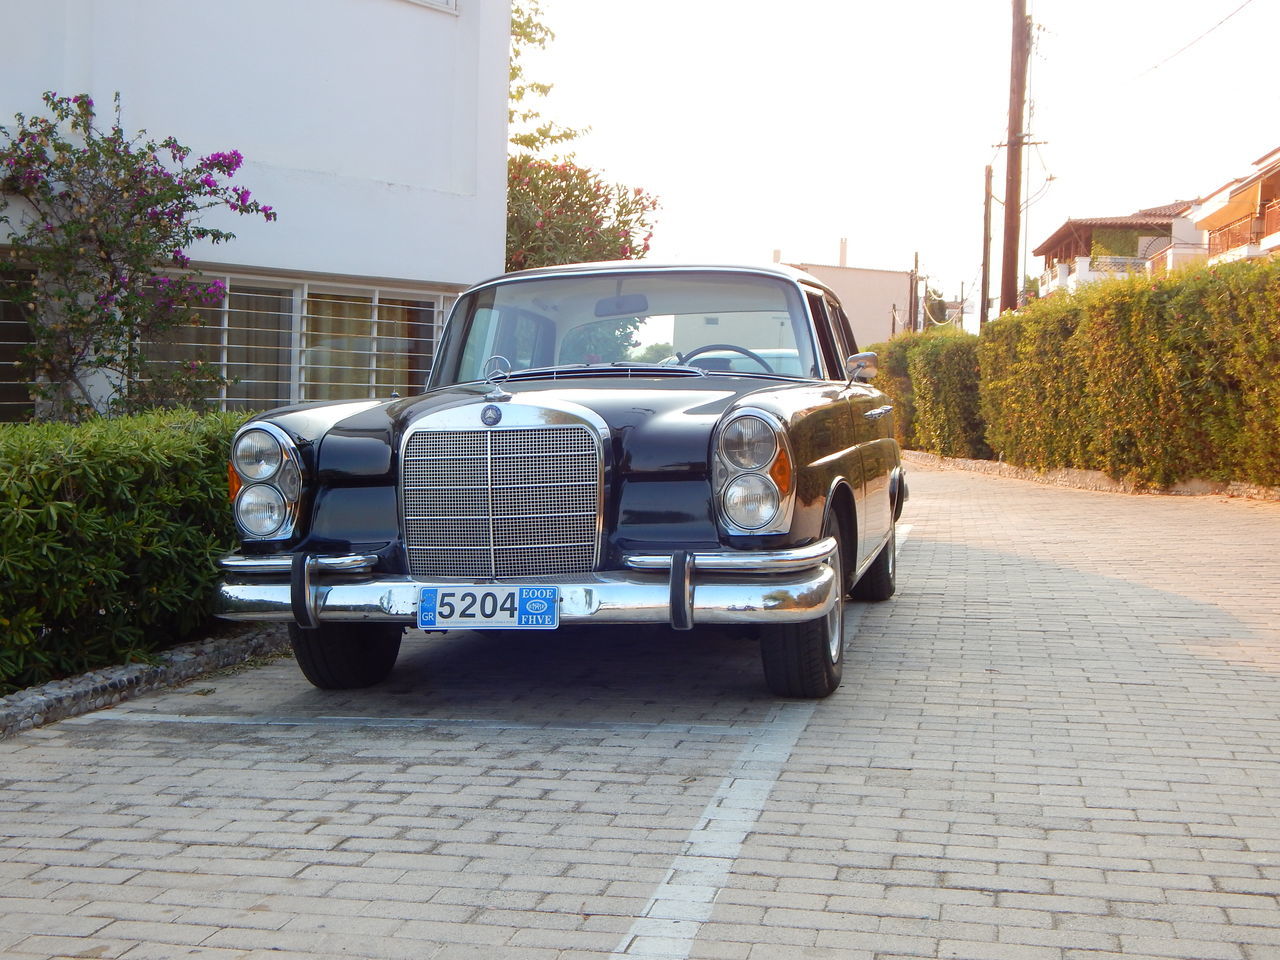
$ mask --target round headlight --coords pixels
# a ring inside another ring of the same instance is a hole
[[[774,519],[779,507],[779,494],[775,485],[766,477],[756,474],[748,474],[736,478],[726,486],[723,496],[723,504],[726,515],[730,521],[740,528],[751,530],[764,526]]]
[[[731,465],[739,469],[750,470],[762,468],[772,460],[777,449],[777,439],[773,428],[763,419],[753,416],[742,416],[731,422],[721,434],[720,445],[723,456]]]
[[[242,477],[250,481],[264,480],[273,476],[280,466],[284,458],[280,443],[269,433],[263,430],[248,430],[236,440],[232,453],[233,464]]]
[[[236,518],[243,530],[251,536],[263,537],[268,536],[280,528],[287,518],[287,507],[283,496],[275,487],[264,484],[255,484],[242,489],[236,503]]]
[[[301,493],[302,483],[299,468],[292,459],[285,462],[279,474],[275,479],[275,483],[289,502],[297,501]]]

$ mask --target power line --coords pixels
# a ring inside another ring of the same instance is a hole
[[[1178,50],[1163,60],[1150,67],[1138,76],[1143,76],[1158,69],[1184,52],[1213,32],[1253,2],[1253,0],[1246,0],[1242,4],[1222,19]]]

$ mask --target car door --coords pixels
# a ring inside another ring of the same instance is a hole
[[[828,378],[839,385],[839,401],[845,408],[842,420],[850,433],[848,440],[850,451],[844,462],[844,474],[854,493],[857,528],[856,558],[855,569],[861,569],[868,558],[865,515],[867,511],[867,487],[863,451],[875,437],[873,426],[866,414],[874,409],[873,396],[862,383],[848,381],[844,362],[848,345],[840,332],[834,302],[824,293],[806,289],[806,297],[826,363]]]
[[[892,407],[887,397],[868,383],[853,379],[846,387],[855,437],[862,465],[862,497],[858,511],[859,569],[872,559],[887,535],[892,521],[891,472],[895,463],[890,414]],[[826,312],[829,316],[836,342],[841,344],[841,361],[859,352],[847,317],[838,301],[828,295],[825,299]],[[841,362],[846,376],[850,373]]]

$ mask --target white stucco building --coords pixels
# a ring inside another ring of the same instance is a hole
[[[230,407],[262,407],[298,400],[404,392],[421,387],[445,310],[461,287],[503,269],[509,3],[484,0],[224,0],[212,5],[173,0],[6,0],[0,63],[0,124],[9,124],[17,111],[40,114],[42,92],[90,93],[108,126],[113,94],[121,93],[123,129],[176,138],[200,154],[237,149],[247,160],[234,180],[280,213],[276,223],[228,214],[209,223],[236,231],[236,241],[189,251],[197,267],[228,284],[228,296],[193,333],[207,358],[238,380],[221,399]],[[0,361],[13,359],[25,327],[10,309],[0,322]],[[0,420],[25,416],[12,383],[0,397]],[[13,379],[11,364],[0,364],[0,381]]]
[[[894,335],[910,328],[910,311],[912,276],[910,272],[813,263],[792,263],[791,265],[816,277],[836,292],[848,316],[855,339],[860,348],[888,340]]]

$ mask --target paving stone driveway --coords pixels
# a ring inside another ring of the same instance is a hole
[[[395,677],[377,690],[335,696],[310,689],[289,661],[215,677],[0,742],[0,955],[7,957],[394,958],[840,958],[947,957],[974,960],[1104,960],[1110,956],[1243,960],[1280,957],[1280,719],[1280,503],[1094,494],[959,472],[914,470],[897,599],[856,609],[844,687],[824,703],[777,702],[764,693],[755,650],[727,635],[620,630],[408,641]]]

